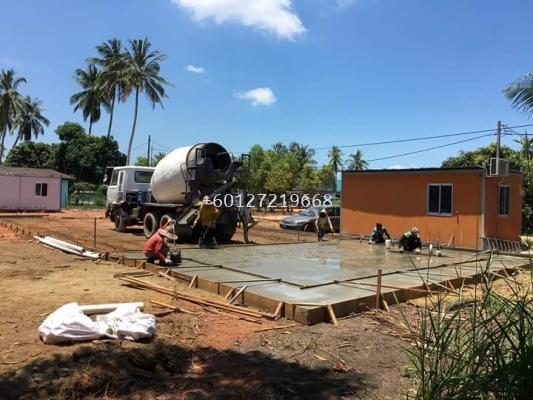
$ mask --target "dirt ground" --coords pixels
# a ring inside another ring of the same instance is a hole
[[[85,260],[16,236],[9,230],[0,228],[0,398],[8,399],[240,399],[400,399],[413,384],[406,372],[409,363],[402,348],[410,343],[401,339],[394,327],[387,319],[394,320],[393,313],[370,313],[341,320],[338,326],[323,324],[312,326],[293,325],[292,321],[262,321],[261,325],[207,311],[199,306],[148,290],[135,289],[114,278],[114,274],[133,270],[110,262]],[[157,332],[153,339],[136,342],[104,340],[58,346],[42,344],[37,329],[47,315],[65,303],[94,304],[143,301],[149,313],[161,312],[163,308],[155,308],[150,299],[181,307],[196,314],[175,313],[157,317]],[[92,243],[95,212],[69,212],[38,218],[11,218],[12,223],[33,231],[75,240],[86,245]],[[102,250],[138,250],[145,239],[137,233],[120,234],[113,231],[111,222],[97,218],[97,249]],[[256,227],[250,237],[259,244],[295,240],[295,233],[285,233],[273,222],[262,221],[263,227]],[[156,276],[141,278],[184,293],[194,293],[205,298],[218,297]],[[287,325],[281,329],[258,331],[258,330]],[[8,221],[8,216],[0,215],[0,221]]]
[[[49,235],[59,239],[67,240],[80,244],[87,248],[95,248],[101,251],[117,252],[124,251],[140,251],[146,240],[142,227],[129,227],[126,233],[120,233],[115,232],[113,223],[104,217],[105,210],[68,210],[57,213],[36,214],[36,213],[0,214],[0,221],[8,222],[30,231],[34,234],[39,233]],[[260,214],[255,216],[260,223],[250,230],[249,239],[258,244],[281,243],[288,243],[316,241],[316,234],[312,232],[299,232],[292,230],[282,230],[279,226],[279,220],[286,215],[280,212],[272,214]],[[239,228],[230,243],[220,245],[244,245],[243,230]],[[178,247],[187,248],[193,244],[183,244]]]

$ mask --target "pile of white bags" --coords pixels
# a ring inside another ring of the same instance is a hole
[[[38,328],[40,336],[45,344],[56,344],[74,341],[85,341],[98,339],[104,337],[116,339],[124,339],[134,341],[146,337],[154,336],[156,324],[154,315],[142,313],[139,308],[132,304],[119,305],[114,311],[99,317],[94,321],[86,315],[76,302],[64,305],[48,316]]]

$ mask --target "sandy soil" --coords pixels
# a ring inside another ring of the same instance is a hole
[[[132,270],[115,264],[85,260],[15,236],[11,231],[0,227],[0,377],[0,392],[3,399],[80,399],[84,398],[179,399],[397,399],[412,384],[405,373],[408,362],[402,348],[406,345],[386,322],[380,322],[370,315],[363,315],[339,321],[339,325],[292,326],[291,321],[262,321],[261,325],[212,313],[185,301],[174,301],[170,296],[126,286],[112,275]],[[104,340],[60,346],[45,345],[39,339],[38,328],[46,316],[65,303],[96,304],[115,302],[144,301],[148,312],[161,312],[150,303],[150,299],[182,307],[197,314],[175,313],[157,318],[157,332],[154,339],[140,342]],[[94,221],[93,212],[49,215],[41,218],[13,218],[17,225],[59,237],[89,240]],[[98,245],[104,245],[108,240],[115,246],[129,249],[137,247],[135,234],[118,234],[112,230],[109,221],[98,220]],[[141,278],[186,293],[191,292],[209,299],[216,296],[153,276]],[[283,325],[287,328],[258,332],[258,330]],[[0,220],[5,221],[8,216],[2,215]]]
[[[34,234],[39,233],[74,242],[89,248],[95,248],[101,251],[119,252],[124,251],[140,251],[146,240],[141,227],[129,227],[126,233],[116,233],[113,225],[108,219],[104,218],[104,210],[91,210],[85,211],[67,210],[57,213],[40,214],[34,213],[0,214],[0,220],[30,231]],[[256,214],[259,224],[249,231],[249,239],[258,244],[281,243],[288,243],[316,241],[316,234],[314,233],[280,229],[278,221],[285,216],[281,212],[273,214]],[[242,229],[238,229],[231,242],[223,245],[244,245]],[[183,244],[178,247],[187,248],[193,244]]]

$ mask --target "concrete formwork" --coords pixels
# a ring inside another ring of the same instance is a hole
[[[183,252],[184,262],[178,266],[167,268],[171,276],[183,282],[230,299],[237,294],[234,301],[269,313],[275,313],[298,322],[311,325],[356,313],[380,305],[382,300],[390,304],[426,295],[428,291],[454,290],[461,285],[478,282],[483,271],[487,269],[488,253],[476,254],[444,251],[442,257],[431,257],[427,254],[402,254],[379,245],[370,245],[356,241],[334,241],[330,242],[224,248],[213,250],[192,249]],[[526,264],[524,259],[507,256],[494,256],[489,269],[493,273],[505,275],[508,270]],[[155,270],[158,265],[142,263],[143,253],[127,253],[119,260],[123,264]]]

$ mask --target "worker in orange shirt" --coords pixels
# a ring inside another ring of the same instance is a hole
[[[147,258],[147,262],[153,263],[154,261],[158,259],[160,265],[167,264],[172,264],[171,260],[168,256],[170,249],[166,243],[170,240],[175,240],[178,238],[175,234],[174,228],[175,220],[170,220],[166,224],[153,235],[149,239],[145,244],[143,248],[143,253]]]

